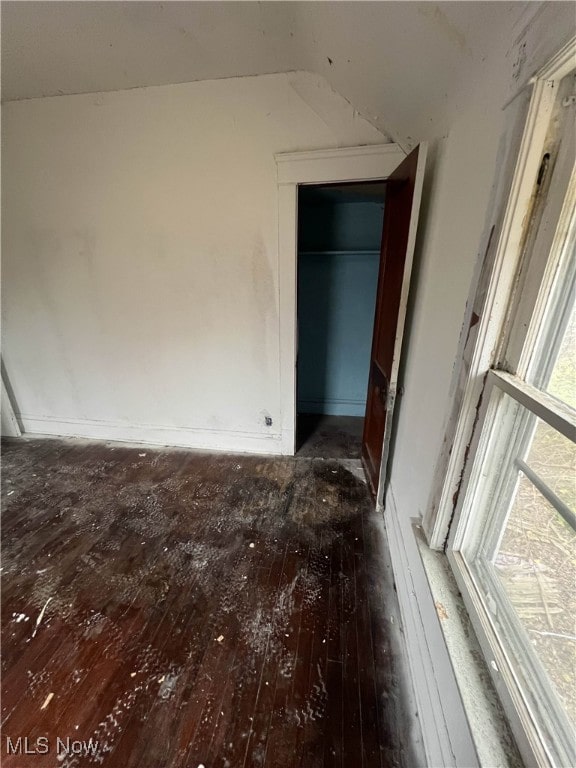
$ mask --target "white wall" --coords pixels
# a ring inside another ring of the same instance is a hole
[[[277,237],[277,192],[274,153],[349,145],[384,143],[387,139],[361,117],[318,76],[297,73],[146,88],[112,93],[56,97],[9,103],[3,107],[2,199],[3,203],[3,361],[25,431],[136,440],[236,450],[278,451],[280,422]],[[274,420],[271,428],[264,425],[267,414]]]
[[[510,180],[508,172],[518,149],[510,143],[516,134],[512,117],[527,106],[530,89],[526,87],[530,78],[574,33],[573,8],[570,3],[550,3],[536,8],[535,16],[524,30],[517,30],[517,38],[503,40],[490,59],[479,64],[476,86],[461,104],[458,117],[452,123],[448,136],[434,142],[419,234],[404,356],[403,376],[404,394],[400,400],[393,449],[390,484],[398,513],[408,519],[424,513],[430,503],[436,467],[459,376],[457,353],[464,322],[467,302],[474,294],[479,266],[484,256],[491,227],[496,218],[495,203],[499,204],[502,184]]]
[[[432,181],[421,230],[410,304],[412,308],[405,343],[401,380],[403,394],[399,401],[393,449],[391,480],[399,510],[410,517],[425,513],[437,458],[443,435],[443,426],[450,402],[452,376],[465,307],[484,226],[484,218],[494,172],[494,163],[502,121],[500,112],[496,109],[484,126],[476,119],[463,117],[461,122],[453,127],[449,137],[436,143],[433,154],[435,177]]]
[[[251,450],[277,451],[279,414],[275,152],[386,141],[319,77],[300,73],[14,102],[3,107],[3,357],[17,405],[27,429]],[[494,184],[498,184],[504,103],[574,28],[571,3],[534,4],[535,17],[525,39],[495,28],[490,56],[466,52],[475,75],[450,103],[450,131],[434,141],[418,249],[405,352],[404,395],[400,400],[391,478],[399,507],[407,517],[425,512],[454,388],[453,371],[466,304],[477,263],[486,246]],[[411,94],[408,77],[401,98],[419,112],[402,112],[403,131],[415,141],[422,136],[425,106]],[[477,13],[486,15],[493,4],[478,4]],[[270,429],[263,424],[268,413],[274,421]]]
[[[463,668],[461,658],[448,653],[437,606],[438,582],[432,592],[414,530],[415,518],[432,508],[445,475],[445,462],[450,450],[450,426],[467,372],[461,357],[471,318],[472,302],[491,230],[506,199],[530,93],[529,79],[574,33],[573,7],[564,2],[539,6],[526,33],[510,36],[498,53],[478,67],[477,83],[453,120],[447,137],[432,142],[432,173],[426,185],[415,263],[416,271],[412,292],[403,368],[404,395],[399,402],[385,517],[391,543],[391,558],[428,766],[518,765],[501,712],[491,706],[477,685],[473,691],[480,704],[472,714],[464,708],[458,687],[463,679],[486,671]],[[458,681],[453,675],[458,666]]]
[[[328,2],[133,2],[78,3],[52,1],[48,3],[5,3],[2,15],[2,96],[8,100],[63,94],[110,91],[137,87],[300,70],[322,74],[331,86],[351,102],[368,120],[405,149],[446,133],[478,78],[478,74],[503,40],[514,40],[518,24],[542,5],[540,1],[492,2],[472,0],[425,2]]]

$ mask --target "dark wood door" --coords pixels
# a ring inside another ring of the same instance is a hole
[[[426,152],[426,146],[420,145],[407,156],[389,178],[385,203],[375,315],[362,450],[362,457],[374,496],[378,493],[380,481],[385,477],[392,423],[392,414],[396,397],[397,377],[411,268]]]

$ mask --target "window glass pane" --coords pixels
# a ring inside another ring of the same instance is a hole
[[[525,475],[521,474],[515,497],[494,562],[500,580],[523,628],[528,632],[529,639],[572,723],[576,725],[576,633],[574,624],[576,615],[576,554],[574,546],[574,532]]]
[[[536,332],[532,343],[529,333],[527,349],[530,359],[526,377],[529,382],[576,409],[576,199],[576,179],[572,191],[564,203],[569,212],[558,226],[558,237],[549,258],[548,272],[542,284],[540,302],[532,320]]]
[[[544,483],[572,510],[576,510],[576,453],[574,444],[563,435],[539,419],[533,416],[534,431],[530,446],[526,453],[525,460],[527,465],[534,470]]]
[[[550,378],[546,388],[549,393],[576,409],[576,306],[572,301],[572,308],[559,345],[558,354],[552,364]]]

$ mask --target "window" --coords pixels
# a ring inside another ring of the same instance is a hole
[[[500,343],[485,374],[467,472],[448,540],[448,554],[492,673],[526,762],[530,765],[576,766],[576,313],[576,202],[574,73],[559,81],[547,128],[547,138],[534,184],[533,206],[506,312],[500,317]]]

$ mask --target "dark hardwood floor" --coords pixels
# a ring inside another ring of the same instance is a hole
[[[397,608],[384,546],[384,534],[364,483],[335,461],[218,455],[52,440],[18,440],[2,445],[2,767],[106,766],[117,768],[307,767],[419,766],[417,720],[399,678]]]
[[[364,421],[363,417],[335,416],[320,414],[298,414],[297,421],[298,425],[297,434],[297,457],[303,458],[348,459],[361,459],[362,437]]]

